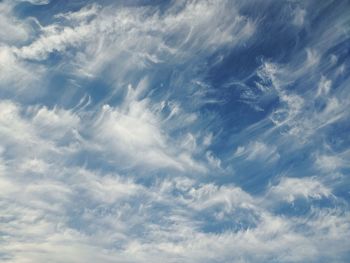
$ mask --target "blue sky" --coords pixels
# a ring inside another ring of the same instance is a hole
[[[350,3],[344,0],[304,1],[158,0],[102,1],[80,0],[1,0],[0,5],[0,261],[14,263],[37,262],[107,262],[189,262],[350,262],[350,118]]]

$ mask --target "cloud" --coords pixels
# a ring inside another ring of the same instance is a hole
[[[33,29],[30,23],[30,19],[26,20],[18,19],[14,13],[14,9],[18,1],[11,1],[5,0],[0,3],[0,26],[2,29],[0,35],[1,46],[8,45],[12,45],[17,46],[22,45],[32,38]]]
[[[30,93],[30,95],[38,94],[42,93],[40,87],[35,86],[41,84],[41,78],[44,74],[45,69],[44,71],[43,67],[35,65],[29,65],[25,62],[18,60],[14,54],[11,48],[4,46],[0,46],[0,86],[0,90],[7,93],[12,94],[16,94],[28,97]]]
[[[349,167],[348,109],[349,105],[348,75],[347,22],[345,2],[320,5],[313,3],[251,1],[243,3],[223,0],[142,2],[138,1],[113,3],[109,1],[57,2],[31,0],[0,3],[0,67],[0,261],[9,262],[242,262],[326,262],[347,261],[349,254],[350,227],[346,171]]]
[[[306,11],[305,9],[298,8],[294,10],[293,24],[300,27],[301,25],[302,27],[305,21]]]
[[[252,200],[250,196],[246,193],[240,189],[235,187],[219,187],[211,184],[207,184],[202,186],[197,189],[191,189],[189,193],[192,199],[190,205],[196,209],[205,209],[215,205],[222,204],[226,207],[225,210],[230,210],[234,207],[249,207]]]
[[[315,165],[319,170],[324,172],[326,173],[330,173],[338,171],[345,168],[349,166],[349,162],[346,161],[348,155],[347,151],[342,153],[336,154],[329,154],[325,153],[316,155],[315,158]]]
[[[118,156],[117,159],[125,161],[129,160],[127,166],[131,166],[140,164],[145,164],[151,167],[170,167],[181,170],[188,169],[204,172],[206,168],[192,158],[190,152],[183,151],[177,147],[172,146],[172,142],[169,139],[163,126],[163,119],[151,110],[151,103],[148,98],[140,99],[139,96],[147,86],[140,84],[135,90],[129,85],[128,93],[123,104],[120,108],[114,108],[108,105],[103,106],[98,118],[94,124],[95,128],[94,135],[96,141],[109,149],[114,156]]]
[[[56,15],[56,18],[63,18],[73,22],[71,27],[58,22],[51,25],[42,27],[39,37],[31,43],[15,50],[16,55],[24,59],[41,60],[47,59],[48,55],[53,52],[65,53],[70,48],[80,48],[85,51],[74,54],[73,64],[76,71],[87,76],[95,75],[106,70],[104,66],[111,63],[119,65],[120,71],[115,73],[122,79],[129,70],[138,68],[143,69],[150,63],[161,63],[172,60],[177,63],[182,63],[190,60],[194,51],[206,56],[222,46],[231,46],[238,45],[254,33],[254,23],[246,18],[237,14],[232,19],[229,17],[220,26],[213,23],[213,17],[221,16],[225,17],[225,6],[230,6],[230,11],[237,12],[226,0],[216,3],[210,1],[173,4],[167,9],[166,14],[162,15],[150,7],[141,7],[137,8],[119,7],[100,8],[96,5],[87,6],[76,12]],[[179,43],[171,42],[170,39],[183,40]],[[114,43],[119,43],[117,49]],[[99,34],[101,38],[94,38]]]
[[[293,202],[298,198],[314,199],[329,198],[332,194],[332,190],[330,189],[314,178],[293,178],[283,177],[277,185],[271,187],[268,194],[271,194],[285,201],[289,202]]]
[[[276,161],[279,159],[279,155],[277,150],[275,146],[270,146],[258,141],[252,141],[254,142],[250,142],[247,146],[239,146],[235,152],[234,155],[235,158],[244,158],[247,160],[252,161],[257,160],[262,161],[266,161],[267,163]]]
[[[319,83],[317,94],[317,96],[323,95],[327,95],[329,92],[331,88],[332,83],[331,80],[327,80],[323,75]]]
[[[68,132],[79,129],[80,121],[80,117],[68,110],[58,108],[54,108],[51,110],[44,106],[38,109],[30,109],[36,113],[32,118],[32,122],[36,129],[42,132],[44,136],[50,135],[48,136],[55,138],[63,136]]]
[[[51,26],[44,29],[44,35],[28,46],[24,46],[14,51],[16,55],[23,59],[42,60],[46,59],[49,54],[54,51],[61,52],[65,51],[67,47],[73,46],[77,46],[92,32],[88,32],[90,28],[86,25],[81,25],[76,28],[67,27],[59,28],[61,27]]]

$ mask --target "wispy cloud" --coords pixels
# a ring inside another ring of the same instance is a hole
[[[6,1],[0,3],[0,144],[0,261],[9,262],[291,262],[347,262],[349,258],[350,225],[348,180],[349,162],[349,39],[348,1],[302,2],[204,0],[200,1],[48,1],[44,0]]]

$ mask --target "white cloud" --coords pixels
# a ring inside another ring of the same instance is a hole
[[[42,66],[34,65],[30,65],[25,62],[18,60],[14,54],[12,49],[6,46],[0,46],[0,90],[4,90],[13,94],[30,96],[29,94],[34,98],[36,94],[40,94],[41,88],[36,85],[40,85],[41,78],[44,74],[44,70]]]
[[[24,46],[18,49],[14,50],[15,54],[21,58],[24,59],[42,60],[46,59],[49,54],[54,51],[61,52],[65,51],[68,47],[72,46],[76,46],[80,44],[90,36],[91,32],[91,28],[87,25],[83,24],[75,28],[67,27],[61,28],[57,26],[49,26],[43,30],[43,35],[28,46]]]
[[[0,2],[0,29],[1,27],[0,36],[0,40],[2,44],[17,45],[23,43],[30,38],[32,31],[30,25],[18,19],[13,15],[14,1],[7,1],[9,0]]]
[[[0,113],[1,111],[0,120],[0,131],[2,139],[2,144],[12,143],[15,144],[24,144],[25,142],[29,144],[35,141],[36,139],[33,129],[30,124],[20,117],[20,110],[21,110],[19,106],[10,101],[0,101]]]
[[[343,159],[341,155],[334,155],[320,154],[316,156],[315,160],[315,164],[319,170],[326,172],[333,172],[339,169],[350,165]]]
[[[74,177],[73,175],[72,181],[75,188],[79,189],[83,189],[87,192],[89,197],[93,200],[107,205],[109,204],[113,204],[121,200],[125,200],[133,196],[144,195],[146,190],[140,185],[138,185],[129,179],[124,179],[119,176],[106,174],[108,175],[98,174],[94,173],[87,170],[79,169]]]
[[[31,122],[37,130],[44,137],[49,137],[58,139],[63,137],[67,133],[79,129],[80,123],[80,117],[68,110],[61,109],[56,107],[51,110],[44,106],[40,108],[36,109],[34,108],[29,111],[34,111],[34,115],[32,118]]]
[[[209,163],[212,167],[222,169],[221,164],[221,160],[217,157],[210,151],[207,151],[206,153],[206,157]]]
[[[191,151],[183,151],[184,145],[178,147],[171,141],[163,127],[163,119],[156,112],[152,111],[151,101],[147,98],[141,99],[140,96],[147,89],[147,85],[144,80],[135,89],[129,87],[127,95],[121,107],[114,108],[108,105],[103,106],[100,115],[94,124],[94,139],[99,143],[104,146],[104,149],[109,149],[114,158],[118,156],[117,160],[129,163],[125,166],[131,166],[144,164],[150,167],[171,167],[179,170],[190,169],[203,172],[207,169],[203,165],[194,160],[191,155]]]
[[[17,1],[28,2],[35,5],[45,5],[50,3],[50,0],[19,0]]]
[[[55,18],[61,18],[75,22],[83,22],[88,18],[90,18],[96,16],[101,8],[101,6],[95,4],[91,4],[83,7],[78,11],[76,12],[60,13],[56,15],[55,14]]]
[[[296,8],[294,11],[293,24],[300,27],[303,26],[305,20],[306,14],[306,10],[300,8]]]
[[[59,152],[63,153],[73,152],[77,150],[77,144],[79,140],[79,136],[76,131],[79,127],[79,117],[68,111],[58,108],[50,110],[45,107],[30,107],[24,110],[21,106],[10,101],[0,101],[0,112],[2,113],[0,117],[0,134],[2,137],[2,144],[6,151],[13,155],[18,156],[18,161],[23,157],[31,159],[44,159]],[[46,154],[50,151],[50,155]]]
[[[105,70],[106,65],[111,63],[119,65],[119,72],[114,72],[120,80],[129,70],[144,68],[149,62],[158,63],[171,60],[176,63],[190,60],[194,51],[204,55],[213,52],[218,48],[227,45],[231,46],[238,45],[250,37],[254,32],[255,24],[237,13],[233,16],[225,16],[225,6],[230,4],[226,1],[215,2],[211,1],[199,2],[175,3],[162,15],[147,7],[138,8],[118,7],[101,8],[95,5],[87,6],[76,12],[55,15],[59,18],[64,18],[72,22],[71,26],[64,26],[59,23],[43,27],[39,37],[30,44],[14,50],[19,57],[26,59],[43,60],[52,52],[64,52],[70,47],[81,47],[81,51],[74,56],[73,64],[79,73],[89,76],[95,75],[98,71]],[[224,21],[220,21],[220,25],[214,21],[216,16],[227,17]],[[169,39],[182,39],[180,43],[172,43]],[[234,7],[230,5],[230,10],[236,12]],[[99,38],[94,37],[98,34]]]
[[[309,77],[308,72],[318,71],[320,51],[312,49],[306,49],[306,59],[301,54],[305,53],[301,51],[300,57],[296,58],[295,62],[283,65],[279,65],[271,62],[263,62],[262,66],[257,70],[257,74],[261,80],[258,85],[263,85],[267,90],[273,90],[279,99],[279,105],[271,113],[269,118],[276,127],[266,132],[267,135],[272,135],[276,131],[281,132],[285,135],[291,135],[301,143],[306,143],[311,137],[315,135],[318,130],[345,118],[347,114],[345,110],[348,104],[347,94],[340,95],[345,87],[342,84],[331,96],[332,80],[322,75],[320,80],[314,81],[318,84],[308,84],[313,86],[309,91],[305,90],[304,84],[297,84],[301,88],[296,91],[291,91],[289,87],[296,85],[298,80],[307,81]],[[320,109],[315,106],[320,104],[321,99],[325,107]]]
[[[168,94],[158,94],[158,89],[152,86],[150,66],[158,63],[162,68],[184,65],[184,70],[173,74],[169,90],[176,90],[181,96],[183,82],[189,82],[202,87],[201,91],[188,100],[196,104],[197,97],[203,98],[211,92],[209,85],[192,80],[191,74],[204,64],[202,59],[226,48],[241,46],[254,34],[257,23],[240,14],[233,1],[172,1],[162,14],[150,6],[136,7],[110,6],[106,8],[90,5],[76,12],[58,14],[52,24],[40,26],[34,35],[29,21],[14,18],[7,1],[0,2],[0,24],[4,29],[0,37],[8,39],[0,48],[0,90],[16,89],[10,99],[0,101],[0,220],[1,238],[0,259],[17,263],[24,262],[260,262],[292,262],[335,261],[347,254],[350,229],[349,215],[343,208],[341,199],[332,195],[332,187],[317,177],[283,178],[263,195],[249,193],[238,186],[224,184],[232,178],[216,178],[226,160],[214,150],[219,136],[211,131],[211,119]],[[286,147],[293,148],[288,136],[277,137],[273,131],[283,127],[298,138],[305,134],[310,137],[323,127],[347,116],[348,98],[345,85],[332,89],[331,74],[311,83],[319,83],[319,95],[327,95],[324,109],[317,111],[313,106],[317,85],[309,93],[289,88],[300,78],[307,83],[309,77],[324,76],[317,71],[327,43],[338,39],[341,26],[330,39],[297,54],[287,66],[265,61],[256,74],[261,79],[259,91],[277,94],[281,104],[269,117],[275,126],[264,133],[247,133],[248,143],[241,142],[233,156],[240,161],[258,165],[277,162]],[[33,99],[48,73],[55,75],[55,70],[69,72],[69,77],[99,77],[110,84],[109,96],[95,103],[87,93],[75,108],[50,107],[30,101],[31,106],[16,96],[25,90]],[[295,215],[290,217],[274,214],[272,205],[279,201],[292,202],[301,197],[311,202],[330,197],[339,210],[314,206],[303,216]],[[330,156],[321,152],[315,155],[316,168],[326,172],[332,172],[347,165],[348,152]],[[49,70],[43,66],[51,52],[60,52],[62,61]],[[299,27],[305,23],[307,12],[299,9],[294,21]],[[188,81],[177,81],[176,75],[189,74]],[[31,0],[31,4],[45,4],[49,1]],[[116,98],[121,102],[117,105],[113,104]],[[225,56],[220,54],[217,64]],[[127,85],[139,81],[138,86]],[[223,183],[220,187],[213,180]]]
[[[329,92],[331,88],[332,82],[332,81],[328,79],[323,76],[322,76],[318,86],[317,95],[318,96],[322,95],[324,96],[328,95]]]
[[[221,187],[211,184],[207,184],[202,186],[197,189],[193,188],[189,191],[189,196],[191,197],[189,200],[189,205],[194,208],[200,210],[208,208],[212,206],[218,205],[222,204],[228,211],[237,207],[243,207],[248,208],[252,206],[253,200],[250,196],[241,189],[236,187],[223,186]]]
[[[299,178],[283,177],[280,181],[276,186],[272,186],[269,191],[268,194],[276,197],[288,202],[293,202],[296,198],[316,199],[327,198],[332,195],[332,190],[320,182],[315,178]]]
[[[262,142],[258,141],[252,141],[246,146],[239,146],[234,154],[235,159],[236,158],[245,158],[245,159],[250,161],[257,160],[269,162],[273,162],[277,161],[280,157],[276,147],[274,146],[268,145]]]

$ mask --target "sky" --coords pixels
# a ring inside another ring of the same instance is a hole
[[[0,261],[15,263],[128,263],[167,262],[171,263],[338,262],[350,262],[350,4],[348,0],[264,0],[15,0],[0,0]]]

